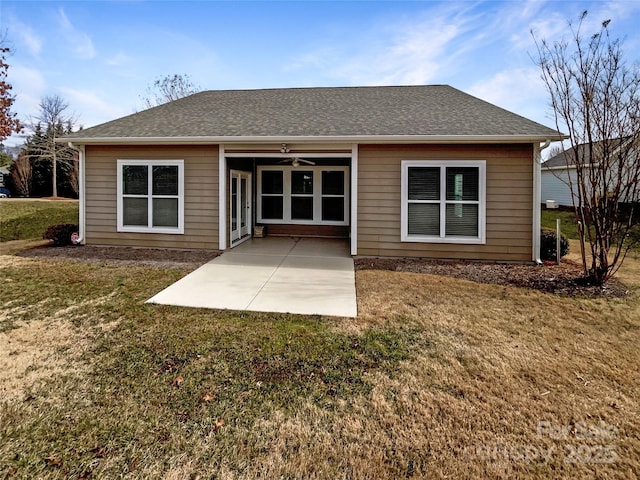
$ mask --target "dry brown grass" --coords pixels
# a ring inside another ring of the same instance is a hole
[[[6,331],[0,331],[0,397],[8,401],[23,400],[29,391],[58,376],[87,373],[86,363],[82,358],[96,338],[97,332],[107,332],[115,327],[114,323],[99,323],[97,329],[81,328],[73,324],[87,319],[87,311],[104,304],[112,298],[114,294],[85,300],[63,308],[56,308],[44,318],[39,318],[38,312],[53,301],[49,297],[34,303],[24,303],[17,300],[4,302],[0,317],[0,327],[18,318],[35,318],[31,321],[19,321]],[[32,263],[18,257],[1,255],[0,260],[1,268],[29,267]],[[7,282],[13,282],[13,279],[6,279]]]
[[[628,251],[626,258],[623,260],[622,265],[614,277],[632,288],[640,289],[640,251],[637,246]],[[569,239],[569,253],[565,258],[574,262],[582,268],[582,263],[580,251],[580,244],[579,240]],[[587,246],[587,259],[591,259],[588,244]]]
[[[0,332],[0,396],[6,400],[23,400],[27,391],[52,378],[72,372],[79,373],[84,369],[78,359],[87,347],[86,339],[81,335],[66,321],[37,320],[19,327],[9,332]]]
[[[429,341],[430,348],[404,364],[396,378],[380,376],[367,407],[357,416],[370,425],[359,434],[362,443],[380,445],[379,432],[396,440],[388,447],[397,452],[412,452],[426,460],[421,471],[435,477],[476,477],[487,475],[509,478],[514,475],[589,478],[612,475],[621,478],[633,478],[640,469],[640,405],[638,401],[640,303],[636,294],[626,299],[573,299],[523,289],[478,284],[435,276],[361,270],[357,275],[359,318],[346,327],[350,330],[417,324]],[[564,439],[538,438],[537,431],[538,422],[551,422],[554,426],[597,425],[601,422],[619,429],[615,441],[599,438],[585,442],[573,434]],[[613,444],[616,463],[595,465],[594,458],[581,457],[584,463],[568,464],[564,461],[571,446],[583,447],[583,453],[595,453],[602,444]],[[549,464],[543,467],[538,460],[529,464],[515,454],[504,456],[504,448],[516,451],[529,447],[532,454],[553,448]],[[620,275],[635,289],[638,285],[637,266],[632,259]],[[373,474],[380,462],[367,462],[365,456],[358,464],[358,471]],[[485,453],[485,447],[501,451]]]
[[[59,359],[67,359],[77,382],[50,382],[49,393],[59,396],[60,411],[47,420],[32,421],[33,414],[47,419],[49,404],[41,399],[6,409],[4,418],[22,423],[22,430],[2,452],[22,455],[22,471],[10,463],[17,476],[62,478],[92,471],[96,478],[351,478],[636,478],[640,467],[640,352],[640,262],[632,257],[619,275],[632,289],[626,298],[570,298],[515,287],[481,284],[439,276],[372,270],[357,271],[358,319],[340,320],[143,306],[142,302],[170,277],[155,270],[4,258],[14,273],[10,281],[28,284],[29,272],[39,268],[39,278],[61,268],[96,284],[95,303],[82,292],[70,304],[50,278],[45,285],[56,295],[33,294],[34,303],[54,299],[31,312],[34,318],[7,332],[13,343],[24,337],[24,356],[29,349],[40,374],[47,374],[46,361],[32,351],[42,349],[55,377]],[[17,365],[11,385],[14,391],[34,389]],[[103,338],[90,327],[113,323],[121,315],[127,317]],[[582,427],[616,428],[614,436],[601,429],[591,438],[580,437]],[[574,429],[557,435],[537,431],[541,425]],[[334,355],[339,361],[331,365],[335,376],[316,380]],[[100,346],[98,352],[81,355],[87,338]],[[14,296],[5,300],[5,308],[27,308]],[[45,426],[58,429],[59,439],[43,434]],[[387,348],[407,349],[408,354],[396,355]],[[203,401],[203,392],[211,392],[212,401]],[[336,386],[355,385],[336,394]],[[176,385],[177,375],[184,376],[184,384]]]

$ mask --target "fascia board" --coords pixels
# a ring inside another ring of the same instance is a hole
[[[560,134],[555,136],[533,135],[392,135],[327,136],[198,136],[176,137],[86,137],[60,138],[56,140],[61,143],[71,142],[77,144],[94,145],[137,144],[171,144],[175,145],[186,144],[209,144],[253,142],[281,143],[304,142],[331,143],[339,142],[375,144],[409,144],[414,143],[435,144],[520,143],[530,143],[543,142],[547,140],[561,140],[566,137]]]

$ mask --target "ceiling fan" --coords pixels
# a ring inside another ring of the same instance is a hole
[[[294,168],[300,166],[301,162],[302,163],[310,165],[315,165],[315,162],[309,160],[296,157],[292,157],[294,158],[288,158],[281,161],[278,163],[286,163],[291,162],[291,164]]]

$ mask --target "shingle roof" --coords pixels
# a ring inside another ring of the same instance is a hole
[[[567,167],[567,161],[570,166],[573,165],[576,152],[578,153],[577,158],[579,162],[587,164],[592,163],[591,155],[593,155],[597,163],[599,157],[601,157],[603,149],[616,149],[625,142],[626,144],[629,137],[612,139],[608,140],[605,145],[603,141],[595,141],[592,145],[592,150],[589,149],[589,145],[585,143],[572,147],[560,152],[547,160],[542,164],[542,168]]]
[[[557,131],[520,116],[446,85],[423,86],[353,87],[298,88],[280,89],[206,91],[72,134],[67,139],[99,140],[121,138],[125,139],[205,137],[309,137],[420,136],[484,136],[548,138],[558,138]]]
[[[560,151],[560,152],[547,160],[542,164],[542,168],[567,167],[567,159],[565,159],[565,155],[565,151]],[[569,157],[569,164],[571,164],[574,156],[572,150],[567,150],[566,153]]]

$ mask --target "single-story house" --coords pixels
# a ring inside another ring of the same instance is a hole
[[[80,152],[80,238],[85,244],[226,250],[253,236],[256,226],[264,227],[267,235],[340,237],[349,238],[352,256],[403,256],[528,262],[539,258],[540,174],[540,151],[551,141],[562,139],[559,132],[445,85],[414,86],[264,89],[256,90],[206,91],[69,135],[63,139]]]
[[[616,154],[620,148],[627,149],[629,140],[625,138],[610,140],[605,143],[599,141],[594,142],[591,149],[585,144],[579,144],[574,149],[570,148],[558,153],[542,163],[541,170],[541,199],[543,203],[550,201],[555,202],[556,206],[573,207],[573,196],[578,204],[576,195],[572,195],[571,185],[575,193],[577,193],[577,185],[576,158],[580,165],[598,165],[602,158],[601,153],[606,147],[612,150],[610,156],[611,160],[610,167],[611,175],[609,180],[613,188],[618,181],[617,177]],[[623,194],[621,201],[639,201],[634,196],[632,191],[627,199]],[[633,154],[630,161],[637,162],[637,150],[632,149]],[[634,176],[637,172],[637,168],[632,166],[627,173]],[[598,189],[608,189],[599,180]],[[626,183],[629,177],[622,176],[622,181]]]

